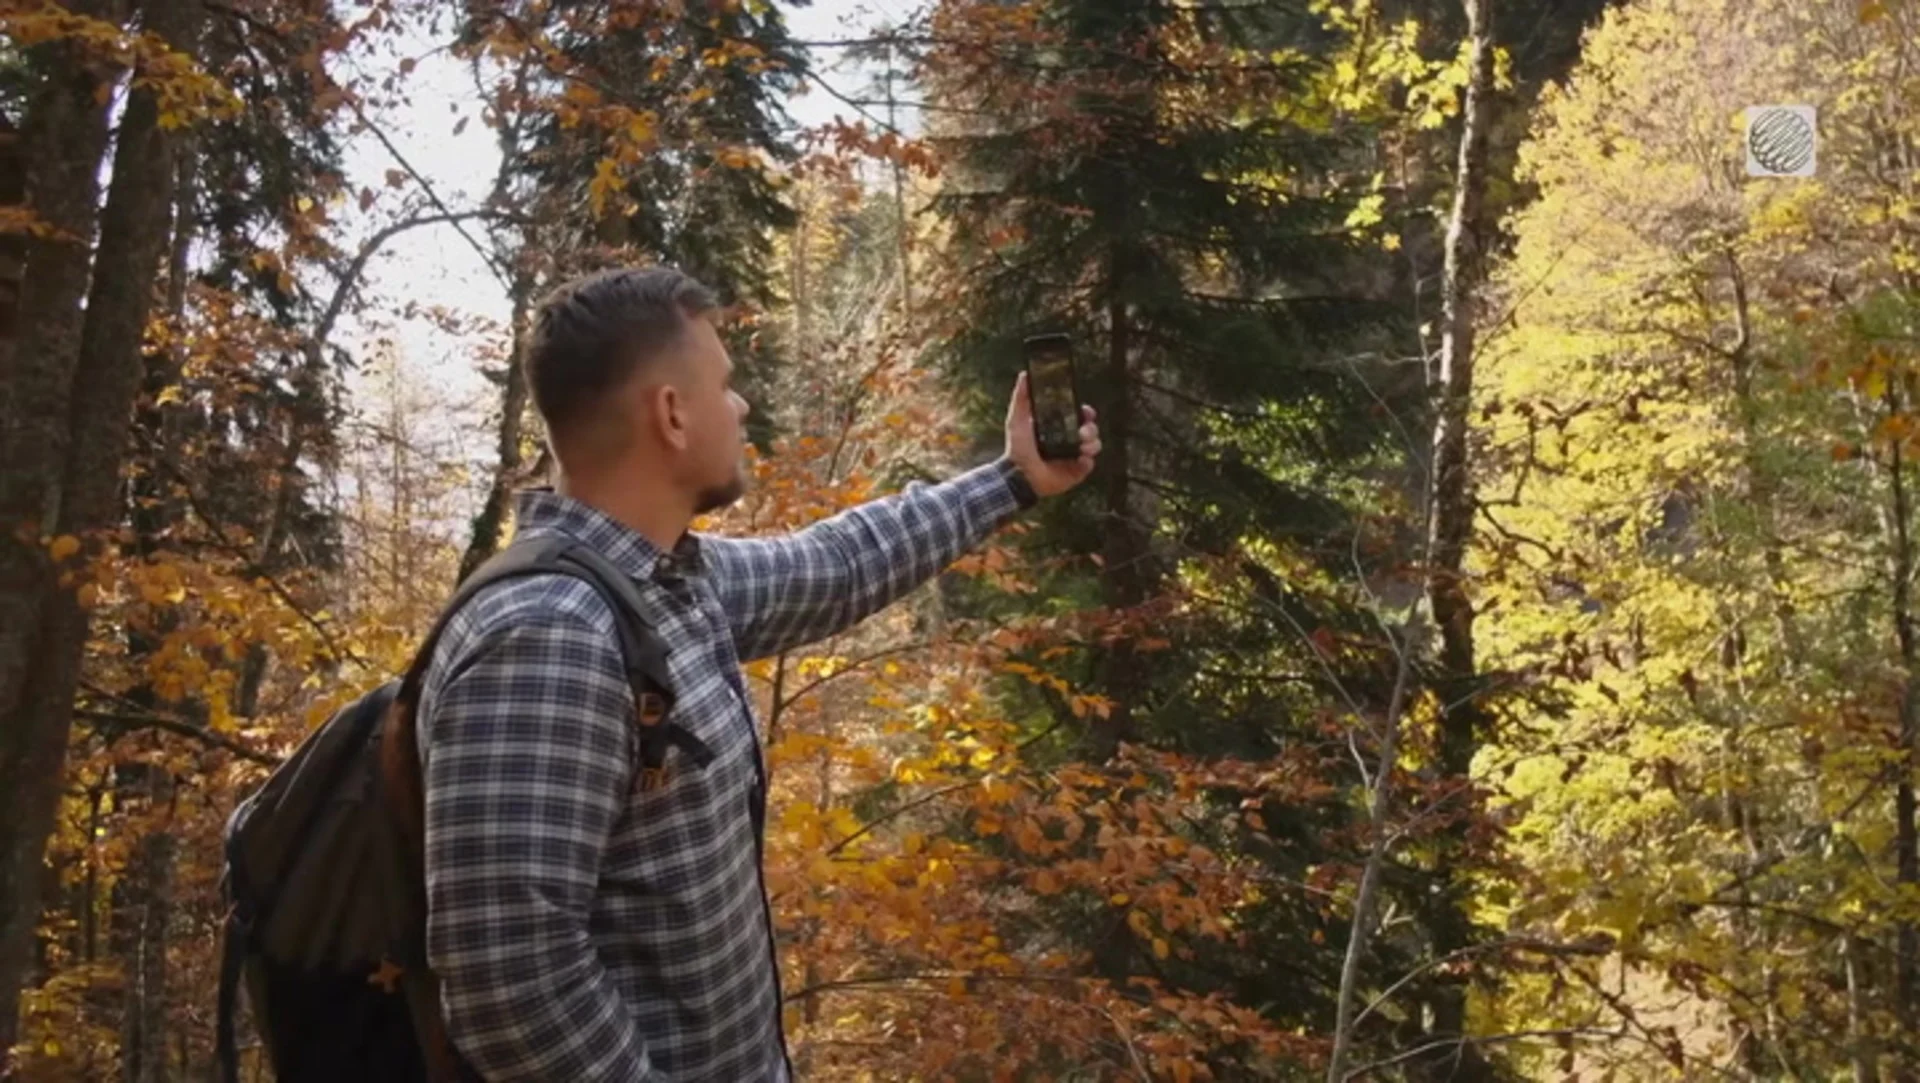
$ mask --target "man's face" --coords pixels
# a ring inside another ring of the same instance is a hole
[[[744,421],[750,407],[732,388],[733,363],[711,318],[690,318],[681,345],[681,373],[675,384],[685,416],[686,441],[679,473],[682,484],[695,494],[695,514],[703,514],[729,506],[744,494],[746,487],[744,452],[746,443]]]

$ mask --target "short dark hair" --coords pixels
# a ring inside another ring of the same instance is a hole
[[[557,437],[591,413],[593,406],[626,383],[640,367],[683,334],[687,321],[719,308],[717,295],[697,280],[669,266],[610,269],[577,278],[556,288],[541,302],[533,316],[522,362],[534,404],[551,435]]]

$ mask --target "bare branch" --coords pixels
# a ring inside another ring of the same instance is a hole
[[[190,481],[177,465],[158,459],[178,484],[181,492],[195,515],[208,529],[214,546],[240,561],[245,574],[251,578],[266,583],[271,592],[313,629],[330,654],[338,661],[351,661],[365,668],[373,668],[371,663],[350,646],[339,641],[330,628],[296,598],[290,589],[247,547],[229,538],[222,524],[207,513]]]
[[[1370,1073],[1394,1066],[1439,1050],[1467,1045],[1486,1045],[1558,1039],[1588,1038],[1612,1040],[1631,1036],[1621,1031],[1587,1027],[1550,1030],[1525,1031],[1483,1036],[1440,1039],[1417,1045],[1391,1057],[1366,1064],[1345,1072],[1339,1079],[1351,1080],[1360,1078]]]
[[[1520,937],[1472,945],[1426,960],[1408,972],[1372,1000],[1351,1022],[1354,1029],[1399,990],[1424,973],[1454,960],[1486,952],[1509,949],[1531,951],[1542,954],[1565,955],[1604,956],[1612,950],[1612,944],[1599,942],[1581,943],[1563,943],[1526,937]]]
[[[916,971],[904,973],[834,980],[815,984],[786,995],[783,999],[790,1002],[837,990],[923,982],[943,982],[957,979],[972,982],[1037,983],[1078,985],[1095,983],[1102,979],[1072,975],[1036,974],[1008,974],[962,971]]]
[[[979,779],[969,779],[930,792],[900,806],[872,820],[827,849],[825,855],[830,856],[839,852],[851,843],[904,814],[951,794],[978,785]]]
[[[910,653],[931,646],[925,642],[914,642],[876,651],[851,661],[844,666],[811,681],[785,696],[776,700],[776,711],[781,711],[792,706],[822,686],[840,677],[857,672],[868,664],[890,657]]]
[[[387,225],[368,238],[339,276],[333,295],[309,339],[309,350],[323,350],[350,294],[356,289],[366,265],[386,242],[399,234],[415,228],[438,224],[453,224],[457,227],[463,221],[482,218],[519,220],[521,216],[507,212],[485,209],[461,212],[444,212],[401,219]]]
[[[505,289],[512,289],[512,277],[500,263],[497,257],[468,232],[462,223],[462,216],[453,211],[440,196],[426,177],[410,162],[384,130],[370,118],[357,100],[350,95],[347,100],[356,117],[378,140],[397,164],[417,183],[429,201],[483,260]]]
[[[146,712],[114,711],[77,707],[73,711],[75,717],[128,729],[148,728],[161,730],[196,740],[225,750],[243,758],[269,767],[276,766],[282,762],[278,757],[256,750],[227,736],[178,718]]]

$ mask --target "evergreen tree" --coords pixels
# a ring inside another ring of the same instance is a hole
[[[771,236],[795,224],[781,168],[796,158],[783,105],[806,64],[776,6],[703,0],[658,8],[614,8],[569,0],[494,12],[471,23],[468,38],[515,57],[534,47],[546,63],[506,104],[527,120],[508,152],[505,203],[528,218],[515,244],[541,286],[611,262],[657,261],[675,265],[713,287],[742,316],[728,336],[749,401],[763,394],[780,350],[759,318],[774,302]],[[749,424],[757,440],[769,436],[765,410]]]
[[[1023,336],[1058,329],[1075,335],[1081,385],[1098,411],[1105,451],[1087,496],[1045,509],[1031,546],[1060,569],[1039,593],[1044,614],[1096,608],[1105,631],[1086,636],[1065,675],[1112,701],[1076,748],[1055,743],[1054,756],[1106,762],[1131,743],[1206,760],[1262,760],[1291,781],[1262,790],[1221,785],[1189,826],[1196,841],[1261,862],[1279,888],[1245,911],[1246,937],[1169,963],[1124,925],[1093,912],[1055,915],[1091,950],[1099,975],[1121,983],[1145,975],[1181,988],[1218,991],[1287,1023],[1330,1028],[1345,916],[1319,888],[1331,866],[1354,860],[1344,716],[1373,720],[1386,710],[1400,660],[1380,635],[1375,614],[1411,604],[1410,579],[1381,553],[1406,530],[1423,403],[1412,311],[1373,233],[1384,207],[1372,160],[1382,131],[1366,115],[1386,86],[1426,72],[1410,46],[1355,74],[1356,34],[1305,4],[1186,8],[1126,0],[1065,0],[1042,6],[1036,24],[998,18],[992,5],[949,7],[929,69],[942,109],[963,118],[936,132],[953,162],[940,203],[954,226],[964,315],[948,346],[954,370],[994,402],[1018,369]],[[1417,937],[1381,941],[1366,966],[1386,981],[1411,968]],[[1411,868],[1390,879],[1389,891],[1419,893],[1423,878]]]

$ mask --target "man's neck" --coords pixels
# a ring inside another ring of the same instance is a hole
[[[635,531],[664,553],[672,552],[689,528],[693,517],[691,506],[685,497],[661,485],[608,477],[576,476],[561,472],[554,482],[555,491],[592,507]]]

